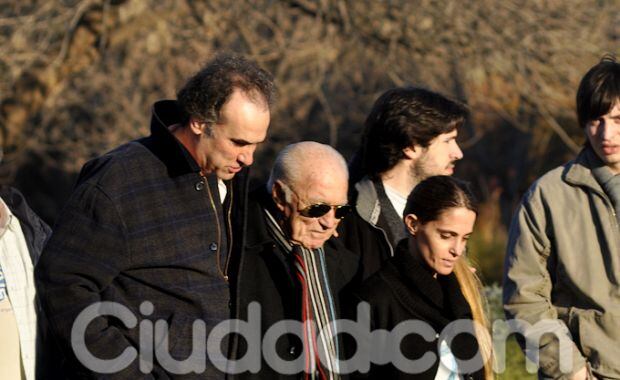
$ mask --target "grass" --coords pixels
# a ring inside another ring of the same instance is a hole
[[[499,360],[503,360],[505,364],[504,371],[497,374],[497,379],[504,380],[525,380],[529,379],[533,380],[537,379],[536,374],[528,373],[526,369],[526,359],[515,338],[511,335],[506,343],[506,353],[504,358],[497,357]],[[486,296],[489,304],[490,319],[492,322],[499,319],[504,320],[504,315],[502,310],[501,287],[496,284],[485,287]]]
[[[507,343],[506,350],[506,365],[504,373],[497,374],[497,379],[502,380],[522,380],[529,379],[533,380],[537,379],[536,374],[528,373],[525,366],[525,358],[514,337],[511,337]]]

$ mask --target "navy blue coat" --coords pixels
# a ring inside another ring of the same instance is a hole
[[[169,324],[169,353],[177,360],[186,359],[192,351],[192,323],[198,319],[206,322],[207,334],[218,322],[231,317],[229,285],[220,273],[224,266],[227,252],[236,245],[243,221],[237,211],[230,210],[230,198],[222,209],[215,175],[201,176],[199,166],[166,127],[180,122],[181,117],[175,101],[161,101],[154,105],[150,136],[121,146],[110,152],[87,163],[81,171],[76,187],[58,219],[51,237],[36,268],[38,291],[51,324],[52,329],[66,358],[66,377],[99,378],[105,377],[90,370],[77,360],[71,345],[71,328],[78,314],[88,306],[98,301],[111,301],[126,306],[137,319],[164,320]],[[117,358],[127,347],[138,348],[139,327],[129,328],[116,318],[105,316],[92,320],[86,335],[86,344],[92,354],[101,359]],[[207,360],[206,372],[199,375],[175,375],[163,368],[156,358],[153,371],[148,376],[139,371],[137,359],[125,370],[109,375],[104,378],[223,378],[222,374]],[[242,210],[247,188],[247,169],[227,184],[235,206]],[[142,315],[139,308],[143,301],[150,301],[155,309],[149,317]]]

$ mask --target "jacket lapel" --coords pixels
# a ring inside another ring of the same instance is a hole
[[[359,257],[342,245],[336,238],[332,237],[324,245],[326,265],[332,291],[337,292],[339,291],[348,285],[359,271],[360,265]]]
[[[143,145],[153,153],[161,162],[165,164],[171,177],[192,173],[199,173],[201,169],[185,148],[172,134],[167,127],[181,122],[180,111],[176,101],[170,100],[163,100],[155,103],[153,107],[151,123],[151,136],[137,140],[137,142]]]
[[[244,251],[244,255],[250,255],[267,254],[272,255],[281,267],[279,270],[288,273],[288,278],[291,286],[295,286],[294,274],[288,257],[282,251],[269,232],[265,218],[264,209],[268,209],[273,215],[276,211],[275,204],[263,184],[262,186],[252,191],[249,197],[254,201],[248,203],[247,224],[252,227],[246,230],[246,242]]]

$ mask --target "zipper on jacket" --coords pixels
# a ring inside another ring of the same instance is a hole
[[[219,214],[207,179],[204,175],[200,174],[201,180],[204,184],[207,189],[208,194],[211,207],[213,209],[216,223],[217,239],[217,248],[215,252],[216,256],[216,266],[219,273],[228,284],[227,266],[228,260],[226,260],[225,267],[226,268],[222,269],[221,264],[221,246],[222,232],[221,230],[222,226],[219,219]]]
[[[390,257],[393,257],[394,255],[394,250],[385,230],[371,223],[366,221],[366,222],[374,228],[380,231],[385,240],[385,241],[387,244],[389,249],[389,253]]]

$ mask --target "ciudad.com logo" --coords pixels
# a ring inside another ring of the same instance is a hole
[[[71,345],[78,360],[91,371],[104,374],[113,374],[123,370],[139,359],[139,370],[145,374],[151,373],[155,364],[171,374],[199,374],[205,371],[209,362],[220,371],[230,374],[239,374],[245,372],[258,373],[263,365],[267,365],[277,372],[286,375],[298,374],[306,370],[306,346],[299,356],[293,360],[281,357],[276,349],[276,343],[279,338],[289,334],[297,335],[303,343],[303,323],[295,320],[282,320],[269,327],[261,338],[261,305],[253,301],[248,307],[248,320],[231,319],[222,321],[209,331],[205,322],[198,319],[192,323],[192,352],[187,358],[180,360],[172,357],[169,351],[169,328],[167,320],[140,319],[126,306],[113,302],[97,302],[84,309],[75,320],[71,332]],[[535,374],[537,370],[539,342],[543,335],[550,333],[557,335],[559,346],[559,368],[564,374],[572,371],[572,345],[565,329],[558,320],[543,320],[533,324],[519,320],[496,320],[493,324],[491,334],[471,320],[455,320],[439,332],[426,322],[419,320],[405,320],[390,331],[381,329],[370,330],[370,305],[362,301],[357,307],[357,320],[339,319],[330,323],[330,327],[318,331],[314,324],[312,331],[317,331],[317,348],[323,347],[325,342],[336,342],[339,334],[349,335],[356,343],[355,351],[345,360],[319,348],[318,353],[321,364],[333,373],[346,374],[356,372],[367,373],[373,364],[380,365],[391,364],[402,372],[417,374],[425,372],[438,363],[461,374],[477,372],[491,358],[479,351],[467,361],[450,356],[438,356],[443,341],[449,348],[453,339],[460,334],[486,334],[485,339],[493,339],[493,368],[496,373],[503,373],[505,369],[506,342],[511,334],[523,335],[523,331],[529,331],[526,340],[527,371]],[[139,347],[128,347],[117,357],[110,359],[97,358],[89,349],[86,343],[86,331],[91,322],[100,317],[114,317],[121,321],[127,329],[139,328]],[[438,341],[435,353],[430,351],[415,359],[408,358],[400,350],[402,340],[412,333],[429,342]],[[241,358],[229,359],[221,352],[222,343],[230,334],[239,334],[247,343],[247,350]],[[146,300],[140,306],[140,315],[149,316],[154,312],[154,304]],[[454,369],[453,360],[459,365]]]

